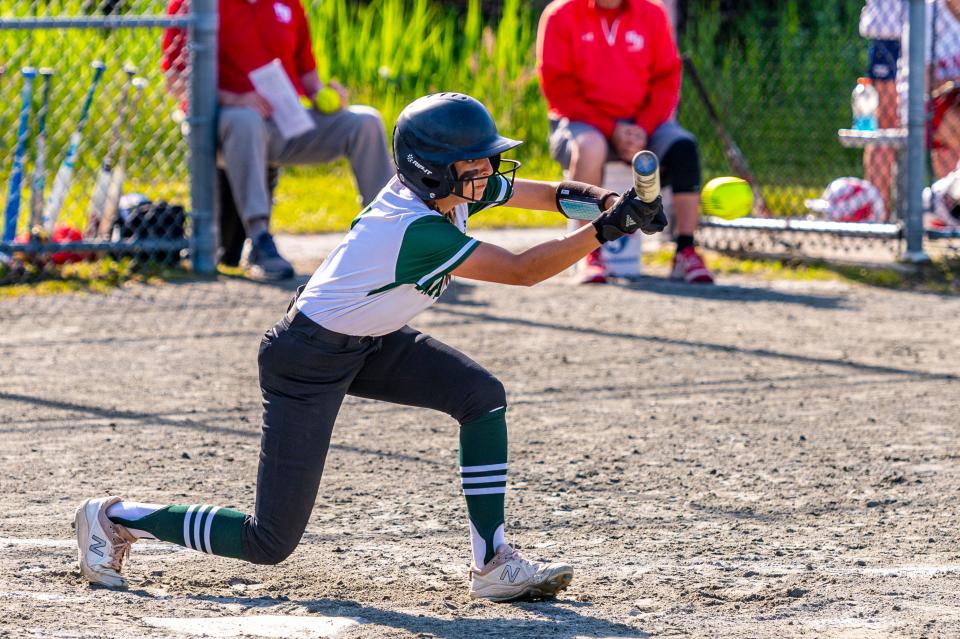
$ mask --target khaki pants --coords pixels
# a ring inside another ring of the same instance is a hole
[[[267,165],[298,165],[319,164],[346,157],[350,163],[364,206],[371,201],[394,174],[394,167],[387,147],[384,126],[379,113],[371,107],[352,106],[332,114],[322,114],[314,110],[309,111],[316,128],[294,138],[285,141],[271,119],[263,119],[255,110],[244,107],[221,107],[218,116],[218,139],[224,167],[240,215],[244,220],[271,215],[271,201],[267,177]]]

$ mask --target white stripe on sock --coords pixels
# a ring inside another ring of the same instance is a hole
[[[210,539],[213,520],[216,513],[221,507],[214,507],[209,512],[205,526],[204,541],[207,553],[212,554],[212,548]]]
[[[493,464],[474,466],[460,466],[460,473],[469,473],[489,471],[500,470],[507,470],[509,464],[505,463],[500,464]]]
[[[505,493],[505,487],[490,487],[488,488],[480,488],[464,489],[462,493],[466,496],[477,495],[498,494]]]
[[[492,409],[489,413],[495,412],[502,409],[506,408],[506,406],[499,406],[499,407]]]
[[[503,475],[472,477],[468,477],[462,478],[462,484],[469,484],[493,482],[503,482],[507,481],[507,475]]]
[[[193,549],[190,539],[190,523],[192,512],[198,506],[192,505],[188,507],[184,517],[183,533],[184,539],[184,546],[189,549]]]
[[[211,508],[211,506],[201,505],[197,511],[194,520],[194,536],[197,541],[197,550],[204,552],[205,551],[202,545],[200,531],[202,520],[203,520],[204,510]]]

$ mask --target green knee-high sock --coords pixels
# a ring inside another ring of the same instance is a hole
[[[137,519],[125,519],[121,517],[108,517],[112,522],[134,529],[146,532],[158,539],[211,554],[240,559],[245,559],[241,538],[241,529],[246,518],[245,514],[231,509],[212,506],[195,504],[196,505],[168,505]]]
[[[475,421],[461,424],[460,435],[460,460],[462,485],[469,515],[474,563],[477,567],[483,567],[494,555],[497,547],[504,542],[504,499],[506,484],[508,453],[507,430],[504,407],[495,410]]]

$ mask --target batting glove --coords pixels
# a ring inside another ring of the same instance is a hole
[[[662,206],[662,200],[660,196],[651,204],[640,200],[633,188],[625,192],[598,218],[593,223],[598,241],[602,243],[618,239],[626,234],[631,234],[639,230],[649,235],[662,231],[667,225],[667,219]]]

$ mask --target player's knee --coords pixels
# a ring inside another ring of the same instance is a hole
[[[361,134],[380,134],[384,131],[384,127],[382,117],[379,111],[372,107],[364,105],[356,105],[350,107],[350,111],[354,115],[356,127]]]
[[[299,536],[281,536],[273,534],[265,530],[255,530],[246,540],[245,547],[248,560],[253,563],[264,565],[275,565],[281,563],[290,556],[299,544]]]
[[[492,375],[488,374],[469,380],[466,385],[467,394],[460,408],[461,415],[453,415],[460,423],[469,423],[481,418],[492,411],[506,406],[506,391],[501,381]]]
[[[263,546],[255,553],[250,558],[252,563],[263,565],[275,565],[280,563],[287,559],[293,552],[296,548],[297,544],[277,544]]]
[[[220,118],[219,125],[221,137],[234,136],[251,137],[265,133],[266,125],[262,116],[254,109],[243,107],[236,107],[222,110],[218,117]]]
[[[662,159],[664,173],[674,193],[690,193],[699,191],[701,181],[701,172],[698,146],[696,140],[692,138],[680,138],[670,146]]]
[[[608,154],[608,144],[606,139],[599,131],[593,130],[589,130],[580,133],[574,137],[571,143],[571,162],[575,164],[582,164],[586,163],[601,164],[605,161]]]

